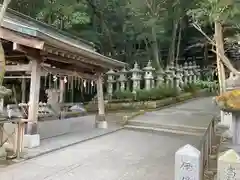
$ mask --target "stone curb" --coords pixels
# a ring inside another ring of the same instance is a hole
[[[85,142],[89,140],[91,140],[107,135],[114,133],[123,129],[124,129],[124,127],[120,127],[118,128],[113,130],[102,134],[87,138],[73,143],[71,143],[61,147],[49,150],[48,150],[44,152],[38,153],[40,154],[24,157],[23,155],[22,159],[25,160],[33,159],[40,156],[54,152],[60,150],[64,149],[68,147],[72,146]]]

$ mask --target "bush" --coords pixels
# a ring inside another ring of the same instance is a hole
[[[208,91],[213,92],[217,92],[218,91],[219,85],[217,81],[199,81],[195,83],[197,84],[196,85],[202,89],[208,89]]]
[[[194,84],[188,84],[184,86],[183,89],[185,92],[195,93],[200,89],[201,89],[198,85]]]
[[[123,100],[127,101],[126,100],[132,101],[130,100],[141,101],[158,100],[171,97],[177,97],[179,94],[177,90],[173,88],[168,87],[164,85],[163,86],[156,88],[154,88],[150,90],[146,90],[142,89],[143,90],[137,90],[136,93],[132,93],[131,91],[118,91],[113,94],[113,99]]]
[[[130,91],[117,91],[113,94],[113,98],[115,99],[124,100],[133,100],[134,98],[134,94]]]
[[[174,97],[178,96],[178,92],[175,89],[164,86],[158,88],[154,88],[150,90],[138,90],[136,93],[136,100],[138,101],[142,101],[157,100],[164,99],[162,98]]]

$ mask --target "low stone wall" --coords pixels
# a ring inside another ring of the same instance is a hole
[[[194,94],[190,93],[184,93],[176,97],[173,97],[160,100],[152,101],[142,101],[138,102],[134,101],[128,102],[117,102],[116,100],[112,102],[105,102],[105,105],[106,111],[126,110],[141,109],[154,109],[163,107],[169,105],[188,100],[192,98],[206,96],[210,95],[208,91],[207,93],[207,90],[201,90]],[[87,105],[86,108],[88,112],[92,112],[97,111],[97,104],[93,103],[91,103]]]

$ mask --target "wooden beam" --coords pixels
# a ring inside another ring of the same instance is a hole
[[[20,71],[27,72],[25,71],[31,72],[32,69],[31,64],[24,64],[20,65],[6,65],[6,72],[22,72]]]
[[[4,76],[4,79],[29,79],[32,77],[30,76]]]
[[[94,59],[90,57],[85,55],[87,53],[81,54],[81,49],[78,49],[78,51],[73,51],[71,54],[70,51],[64,49],[60,49],[60,50],[55,47],[53,47],[49,45],[45,45],[43,51],[50,53],[52,53],[59,54],[63,56],[67,56],[68,58],[72,57],[80,62],[86,63],[92,65],[94,65],[102,68],[103,69],[115,68],[115,66],[109,66],[109,64],[104,62],[98,62],[98,59]],[[101,56],[105,57],[102,55],[101,55]],[[90,51],[89,53],[91,54]]]
[[[11,30],[0,27],[0,38],[3,39],[13,42],[23,45],[33,48],[38,49],[43,49],[44,45],[44,41],[37,40],[36,38],[29,37],[25,35],[23,36],[16,32],[12,31]]]
[[[71,70],[68,70],[56,68],[46,67],[42,67],[42,71],[41,75],[43,76],[47,73],[57,74],[61,76],[78,76],[84,79],[95,80],[96,80],[96,76],[84,73]]]
[[[56,61],[67,64],[76,65],[81,67],[85,69],[88,69],[92,71],[100,70],[100,67],[95,65],[90,64],[86,64],[79,61],[75,59],[73,59],[66,57],[62,57],[63,54],[61,54],[57,55],[44,52],[42,52],[39,54],[43,56],[43,59],[47,59],[51,60]]]

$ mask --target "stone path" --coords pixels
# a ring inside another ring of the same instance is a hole
[[[126,130],[122,130],[115,133],[111,134],[73,146],[67,148],[59,151],[42,156],[17,164],[8,167],[0,170],[0,179],[7,180],[136,180],[160,180],[174,180],[174,170],[173,166],[174,160],[174,152],[180,147],[188,143],[197,146],[200,137],[194,136],[182,136],[165,133],[155,134]]]
[[[143,116],[139,116],[129,121],[129,125],[136,128],[141,127],[158,128],[162,130],[166,129],[171,129],[181,131],[179,130],[183,130],[186,132],[192,133],[196,132],[201,134],[205,132],[205,130],[208,126],[213,117],[219,114],[219,110],[217,108],[213,103],[212,97],[208,97],[202,98],[195,99],[179,105],[157,111],[147,112]]]
[[[188,144],[198,147],[200,143],[201,136],[179,135],[163,132],[154,133],[134,131],[125,129],[78,144],[41,156],[16,164],[4,168],[0,168],[0,179],[7,180],[94,180],[155,180],[174,180],[174,154],[179,147]],[[206,120],[218,112],[211,103],[211,98],[203,98],[170,108],[145,114],[136,118],[137,120],[156,122],[162,121],[172,123],[180,122],[181,123],[186,123],[193,121],[195,125],[199,125],[204,128],[210,120]],[[187,116],[189,120],[185,120]],[[200,113],[198,118],[197,114]]]

